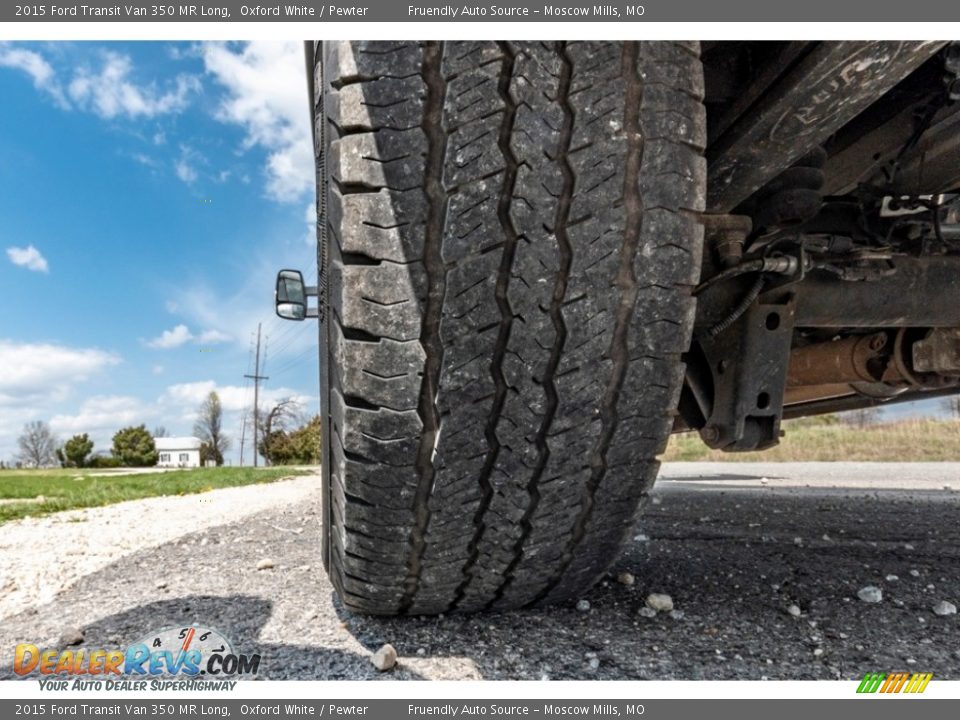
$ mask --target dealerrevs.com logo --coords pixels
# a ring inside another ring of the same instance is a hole
[[[230,642],[217,630],[196,625],[182,627],[169,627],[145,636],[124,649],[82,648],[74,650],[43,649],[28,643],[16,645],[13,668],[18,677],[37,677],[43,690],[232,690],[239,678],[252,679],[258,671],[261,658],[260,654],[244,654],[235,652]]]

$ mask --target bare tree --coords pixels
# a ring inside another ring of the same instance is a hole
[[[943,399],[942,404],[943,409],[946,414],[953,419],[960,420],[960,395],[954,395]]]
[[[164,438],[169,436],[167,429],[162,425],[158,425],[153,429],[152,433],[152,437],[157,438]]]
[[[18,439],[19,451],[19,459],[26,467],[43,467],[55,464],[58,441],[46,423],[42,421],[32,421],[25,425],[21,435]]]
[[[276,434],[281,434],[301,423],[302,410],[298,402],[290,396],[279,400],[269,409],[261,408],[259,412],[259,447],[254,449],[270,463],[271,444],[276,438]]]
[[[222,431],[222,406],[219,396],[215,391],[211,391],[198,410],[198,417],[194,426],[194,433],[203,443],[201,450],[202,459],[206,462],[212,460],[219,466],[223,464],[223,454],[229,449],[230,443],[229,439]]]

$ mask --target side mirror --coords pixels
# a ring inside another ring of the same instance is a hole
[[[275,305],[276,314],[281,318],[300,321],[307,317],[307,309],[306,290],[302,275],[298,270],[282,270],[278,273],[276,282]]]

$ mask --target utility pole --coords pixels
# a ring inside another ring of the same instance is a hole
[[[244,410],[242,418],[241,435],[240,455],[239,464],[241,468],[243,465],[243,461],[245,441],[245,436],[246,416],[247,418],[246,410]]]
[[[258,464],[258,449],[257,445],[258,441],[259,411],[259,387],[260,381],[270,379],[266,376],[260,375],[260,356],[261,334],[261,323],[258,324],[255,366],[255,370],[253,375],[245,374],[244,377],[254,380],[254,413],[253,436],[253,464],[256,468]]]

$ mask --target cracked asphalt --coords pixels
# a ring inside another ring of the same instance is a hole
[[[50,601],[27,602],[0,622],[0,647],[8,659],[18,641],[56,646],[64,636],[81,629],[85,648],[120,646],[161,627],[195,623],[220,629],[240,652],[261,653],[261,679],[857,679],[867,671],[933,672],[938,679],[960,679],[960,620],[957,615],[936,615],[931,609],[943,600],[960,606],[960,463],[890,464],[854,463],[675,463],[665,467],[631,541],[605,580],[584,596],[590,609],[578,610],[574,604],[516,612],[389,619],[352,615],[339,606],[319,559],[318,478],[278,505],[226,524],[216,524],[216,497],[211,494],[206,526],[162,544],[136,550],[80,578]],[[377,673],[368,657],[386,641],[395,646],[401,658],[393,672]],[[677,612],[648,618],[639,613],[648,593],[669,593]],[[127,502],[131,532],[145,533],[164,516],[146,513]],[[857,592],[867,585],[882,589],[881,603],[865,603]],[[55,532],[71,533],[83,532],[83,522],[68,522]],[[623,571],[636,576],[633,586],[616,581]],[[257,570],[263,559],[272,560],[273,568]],[[13,677],[7,660],[0,677]]]

